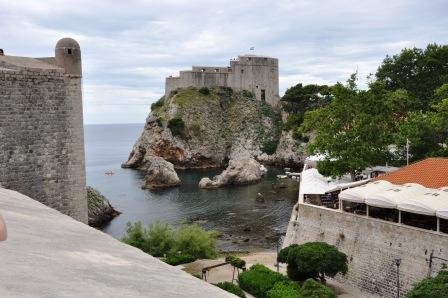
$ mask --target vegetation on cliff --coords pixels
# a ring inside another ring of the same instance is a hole
[[[313,133],[314,137],[307,148],[310,154],[324,154],[327,158],[318,164],[320,173],[330,176],[338,176],[348,173],[352,174],[369,166],[383,164],[403,165],[406,161],[406,141],[410,140],[410,153],[411,161],[431,156],[448,156],[448,123],[446,119],[448,108],[448,46],[429,44],[425,50],[417,49],[404,49],[400,54],[386,58],[369,84],[367,90],[362,90],[357,87],[355,74],[344,84],[339,83],[330,88],[320,87],[300,86],[290,91],[298,94],[303,107],[310,110],[305,112],[299,133]],[[291,123],[300,123],[300,114],[295,113],[296,120]],[[322,106],[315,109],[310,103]]]
[[[216,242],[217,233],[213,231],[207,231],[195,224],[184,224],[175,230],[167,224],[156,222],[152,224],[147,228],[143,228],[141,222],[135,223],[128,223],[126,235],[122,240],[125,243],[138,248],[147,253],[156,257],[166,257],[164,260],[168,263],[174,265],[191,262],[199,258],[213,258],[217,257]]]
[[[172,163],[177,168],[190,168],[217,167],[227,164],[228,160],[246,153],[253,157],[257,158],[262,155],[270,156],[276,152],[282,137],[282,127],[281,110],[266,103],[256,100],[250,92],[236,92],[232,89],[227,87],[199,88],[189,87],[175,90],[152,105],[152,110],[147,120],[144,132],[135,145],[124,167],[145,168],[150,156],[159,156]],[[283,144],[282,149],[287,145]]]

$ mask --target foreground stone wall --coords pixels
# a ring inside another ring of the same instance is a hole
[[[0,297],[117,297],[121,298],[148,297],[165,297],[230,298],[235,296],[186,273],[179,268],[164,263],[134,247],[125,244],[98,230],[90,227],[17,192],[0,188],[0,211],[6,223],[8,231],[8,239],[0,244],[1,269],[0,274]]]
[[[339,250],[347,254],[349,262],[349,273],[345,276],[337,276],[337,281],[349,283],[365,292],[385,297],[396,297],[397,289],[397,272],[394,258],[401,258],[400,275],[400,285],[403,293],[409,290],[413,284],[425,278],[428,273],[430,252],[434,250],[434,255],[448,260],[448,235],[446,235],[356,215],[299,203],[297,216],[293,213],[285,240],[284,247],[294,243],[300,244],[313,241],[323,241],[337,246]],[[432,274],[436,274],[442,267],[442,261],[434,260]]]
[[[16,190],[83,222],[87,222],[87,206],[85,184],[84,146],[83,137],[81,87],[81,76],[66,75],[63,69],[21,69],[14,70],[0,69],[0,183],[3,187]]]

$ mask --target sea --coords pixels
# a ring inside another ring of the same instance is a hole
[[[261,249],[274,249],[278,244],[278,238],[285,233],[293,206],[297,200],[299,183],[290,179],[278,179],[277,175],[283,173],[283,169],[268,166],[268,173],[259,183],[245,186],[229,186],[213,190],[203,190],[198,188],[198,182],[203,177],[213,177],[224,169],[190,170],[177,170],[182,184],[178,187],[155,191],[142,189],[144,172],[138,170],[121,168],[121,164],[126,161],[134,144],[143,131],[144,124],[106,124],[102,125],[85,125],[86,176],[87,184],[100,191],[121,214],[115,218],[101,230],[119,240],[125,235],[127,223],[140,221],[146,226],[156,221],[170,224],[176,227],[184,223],[196,223],[204,228],[218,231],[220,235],[217,242],[218,248],[223,251],[253,251]],[[263,202],[255,201],[259,192],[266,198]],[[114,175],[106,175],[110,171]]]

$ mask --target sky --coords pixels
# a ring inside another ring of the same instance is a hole
[[[448,32],[448,0],[319,0],[277,0],[273,1],[257,0],[224,0],[220,1],[190,0],[129,0],[123,1],[101,0],[78,0],[74,1],[52,0],[0,0],[0,48],[4,49],[6,55],[38,57],[54,55],[54,46],[60,38],[71,37],[77,40],[81,47],[83,63],[83,95],[84,123],[89,124],[122,123],[143,123],[150,110],[150,104],[156,101],[163,95],[165,78],[170,75],[177,75],[179,70],[189,69],[193,65],[227,65],[230,59],[249,52],[250,47],[255,47],[254,53],[278,58],[280,70],[280,96],[288,88],[298,83],[332,84],[346,81],[350,74],[358,71],[360,87],[366,87],[367,75],[374,73],[385,56],[397,54],[405,47],[424,47],[429,43],[447,44]]]

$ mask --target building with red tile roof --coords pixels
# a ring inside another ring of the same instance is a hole
[[[434,188],[434,189],[448,186],[448,158],[427,158],[427,159],[405,166],[394,172],[386,174],[376,178],[375,180],[384,180],[394,184],[416,183],[428,188]]]

